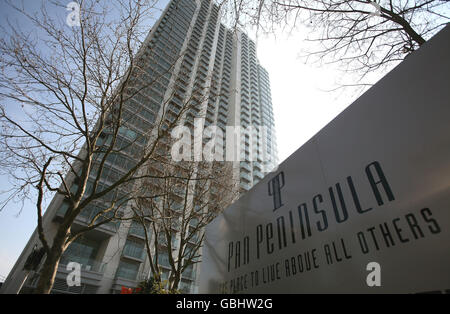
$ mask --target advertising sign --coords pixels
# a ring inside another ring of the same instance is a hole
[[[419,50],[412,54],[280,165],[277,171],[269,174],[246,194],[228,208],[207,227],[200,276],[200,293],[396,293],[449,292],[450,286],[450,27],[446,27]],[[302,117],[298,117],[298,123],[302,123]]]

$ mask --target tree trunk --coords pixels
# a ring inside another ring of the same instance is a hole
[[[61,235],[57,235],[55,238],[49,254],[47,254],[46,259],[42,268],[40,276],[37,285],[36,289],[34,290],[34,294],[50,294],[53,286],[56,274],[59,264],[61,258],[64,251],[65,236]]]
[[[178,290],[178,288],[180,281],[180,274],[179,276],[178,274],[174,276],[174,279],[172,284],[170,288],[171,292],[175,291],[173,290]]]

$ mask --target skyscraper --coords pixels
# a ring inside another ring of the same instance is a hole
[[[256,45],[245,33],[228,29],[220,20],[220,8],[210,0],[172,0],[168,5],[148,35],[136,58],[144,72],[140,79],[156,81],[145,88],[141,88],[138,81],[132,95],[127,102],[124,118],[127,122],[120,131],[119,139],[124,146],[130,145],[130,158],[112,155],[106,163],[100,182],[106,186],[134,165],[133,155],[139,154],[146,143],[132,142],[141,135],[154,129],[158,117],[165,116],[164,122],[169,122],[177,116],[187,100],[193,104],[183,115],[182,122],[190,128],[194,128],[197,118],[201,118],[202,127],[215,126],[227,135],[227,127],[239,126],[250,131],[239,133],[237,142],[230,141],[228,137],[224,138],[224,149],[231,145],[240,147],[237,158],[225,159],[231,163],[234,181],[239,182],[240,193],[244,193],[263,178],[265,172],[270,171],[277,163],[277,152],[268,72],[259,64],[256,54]],[[133,287],[151,275],[145,250],[145,238],[139,224],[114,222],[102,225],[70,245],[61,259],[53,289],[53,293],[119,293],[122,287]],[[16,292],[25,280],[24,263],[39,240],[36,230],[2,286],[2,292]],[[64,215],[68,205],[61,196],[56,195],[44,215],[45,228],[51,233]],[[66,283],[67,274],[66,265],[70,262],[76,262],[82,265],[82,279],[81,286],[68,287]],[[182,292],[196,292],[196,265],[185,271],[179,287]],[[97,202],[85,209],[74,222],[81,227],[107,205]],[[22,287],[23,292],[31,291],[36,284],[39,272],[30,274]],[[163,269],[162,278],[168,278],[169,272],[167,256],[159,254],[159,262]],[[172,244],[175,248],[178,242],[175,237]],[[163,122],[162,129],[169,125]],[[109,140],[106,134],[102,141]]]

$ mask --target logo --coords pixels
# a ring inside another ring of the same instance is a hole
[[[380,287],[381,285],[381,267],[379,263],[375,262],[371,262],[367,264],[366,269],[368,271],[372,271],[367,275],[366,282],[369,287]]]
[[[70,287],[77,286],[81,286],[81,264],[75,262],[71,262],[67,264],[66,269],[66,270],[71,272],[66,277],[67,286]]]
[[[282,200],[281,197],[281,188],[283,188],[285,184],[284,172],[282,171],[276,175],[273,179],[269,181],[268,186],[268,192],[269,196],[272,196],[273,200],[274,209],[272,210],[274,211],[278,209],[283,206]]]
[[[67,15],[66,20],[66,22],[68,26],[72,27],[76,26],[80,27],[81,26],[80,13],[80,5],[76,2],[69,2],[71,3],[67,4],[66,10],[71,12]]]

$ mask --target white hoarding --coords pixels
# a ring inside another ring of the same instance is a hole
[[[279,166],[277,171],[268,175],[245,195],[227,209],[207,227],[200,277],[200,293],[410,293],[434,291],[446,291],[450,287],[450,28],[447,27],[393,70]],[[302,117],[298,117],[298,124],[302,123]]]

